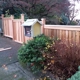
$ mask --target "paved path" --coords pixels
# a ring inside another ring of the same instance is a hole
[[[4,65],[1,67],[0,68],[0,80],[36,80],[32,73],[27,69],[23,69],[19,63],[20,62],[18,62],[8,65]]]
[[[30,71],[27,67],[26,69],[22,68],[18,61],[17,56],[18,49],[21,47],[21,44],[17,43],[12,40],[8,38],[2,37],[0,37],[0,80],[40,80],[36,78],[40,78],[39,77],[41,74],[40,73],[35,75],[31,74],[33,73],[31,72]],[[53,78],[52,80],[54,80]]]
[[[17,58],[17,54],[18,50],[21,46],[21,44],[17,43],[12,40],[8,38],[2,37],[0,35],[0,80],[35,80],[33,75],[30,71],[26,70],[23,69],[19,63]]]
[[[0,68],[4,63],[5,65],[13,63],[18,61],[17,56],[18,49],[21,47],[21,44],[17,43],[12,40],[8,39],[10,38],[0,37]]]

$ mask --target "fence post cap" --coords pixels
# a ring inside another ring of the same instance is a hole
[[[41,20],[46,20],[46,18],[41,18]]]
[[[46,22],[46,19],[45,18],[41,18],[41,19],[43,26]]]
[[[25,15],[23,13],[20,15]]]

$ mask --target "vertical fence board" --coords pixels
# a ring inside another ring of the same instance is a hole
[[[54,31],[55,30],[51,29],[51,38],[53,38],[53,35]]]
[[[69,31],[69,42],[71,45],[71,31]]]
[[[76,33],[77,32],[73,31],[73,44],[75,44],[76,40]]]
[[[79,44],[79,31],[76,31],[76,44]]]

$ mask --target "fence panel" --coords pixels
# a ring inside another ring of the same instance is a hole
[[[69,44],[80,44],[80,26],[71,26],[67,25],[69,26],[63,25],[65,26],[61,25],[63,26],[58,25],[54,26],[56,25],[44,25],[44,34],[50,37],[54,38],[58,38],[65,42]]]
[[[14,16],[11,15],[10,17],[4,17],[4,15],[2,15],[2,19],[3,25],[4,36],[12,38],[13,40],[19,42],[19,43],[23,43],[24,41],[25,36],[24,35],[24,31],[22,26],[21,26],[24,21],[24,16],[25,15],[21,14],[21,19],[14,19]]]
[[[4,31],[3,29],[4,33],[4,36],[8,37],[13,38],[13,26],[11,17],[7,18],[3,18],[3,25]]]
[[[17,41],[15,42],[23,43],[24,41],[24,35],[23,30],[24,32],[22,25],[21,27],[22,21],[20,20],[13,20],[13,40]]]

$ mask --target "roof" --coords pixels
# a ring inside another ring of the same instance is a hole
[[[42,23],[37,19],[28,19],[21,25],[24,26],[33,26],[37,21],[40,25]]]

